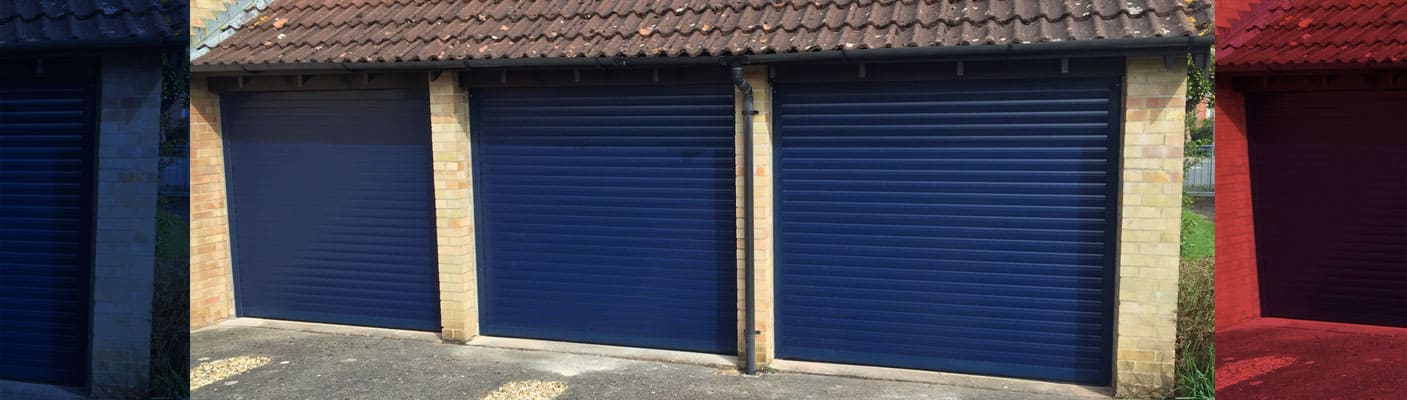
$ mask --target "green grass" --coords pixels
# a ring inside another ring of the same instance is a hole
[[[155,399],[185,399],[189,397],[189,295],[189,218],[162,208],[158,210],[155,276],[153,298],[151,384],[150,398]]]
[[[1214,320],[1215,316],[1214,301],[1214,259],[1208,256],[1200,259],[1183,261],[1180,270],[1178,322],[1177,335],[1177,373],[1175,393],[1178,399],[1214,399]]]
[[[1215,398],[1215,366],[1214,347],[1210,346],[1199,352],[1186,347],[1179,352],[1196,354],[1192,356],[1183,356],[1177,371],[1176,389],[1176,400],[1209,400]]]
[[[1189,208],[1184,208],[1181,222],[1182,226],[1181,259],[1186,260],[1198,260],[1214,256],[1214,242],[1215,230],[1214,223],[1205,217],[1193,211]]]
[[[1214,223],[1189,209],[1183,209],[1181,259],[1179,282],[1176,377],[1174,394],[1176,398],[1193,400],[1214,399],[1215,381],[1214,321],[1215,316],[1214,295]]]

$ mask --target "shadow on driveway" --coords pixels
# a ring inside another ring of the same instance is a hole
[[[1238,324],[1216,333],[1217,362],[1216,375],[1217,396],[1219,400],[1300,399],[1401,399],[1407,389],[1407,328],[1394,328],[1270,318],[1265,318]]]
[[[0,380],[0,399],[6,400],[15,399],[38,400],[82,400],[87,397],[80,393],[82,389],[13,381]]]
[[[508,383],[566,385],[559,399],[696,399],[715,398],[748,399],[942,399],[963,400],[1029,399],[1036,400],[1062,398],[1039,394],[916,383],[783,373],[766,374],[761,377],[741,377],[734,371],[709,367],[540,351],[502,349],[407,340],[303,332],[256,327],[218,325],[191,333],[191,364],[193,368],[235,358],[268,360],[192,391],[193,399],[462,399],[479,400]]]

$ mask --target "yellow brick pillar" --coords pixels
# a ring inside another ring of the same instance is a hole
[[[190,162],[190,267],[190,328],[196,329],[233,317],[234,312],[233,281],[227,207],[222,138],[220,128],[220,108],[218,94],[208,91],[204,77],[192,77],[189,88],[190,140],[189,152]],[[191,33],[204,26],[204,21],[226,11],[229,0],[193,0],[190,6],[189,20]]]
[[[443,341],[464,342],[478,335],[476,260],[473,220],[468,98],[466,90],[460,86],[458,73],[448,72],[437,76],[432,75],[429,84],[431,118],[434,186],[442,331]]]
[[[95,197],[92,268],[91,295],[91,331],[83,332],[89,339],[89,393],[95,398],[115,398],[130,393],[144,393],[149,384],[149,364],[151,353],[151,327],[155,253],[158,188],[162,79],[161,73],[162,57],[155,53],[128,53],[102,56],[100,114],[96,152]]]
[[[197,28],[204,28],[204,20],[212,18],[221,13],[225,12],[227,8],[232,2],[231,0],[190,0],[189,17],[190,27],[193,32]]]
[[[1176,334],[1185,100],[1187,86],[1185,60],[1168,62],[1160,57],[1128,58],[1126,72],[1122,159],[1120,212],[1121,216],[1115,344],[1116,356],[1115,390],[1120,397],[1167,389],[1173,384]]]
[[[192,329],[203,327],[230,318],[234,315],[233,281],[228,217],[223,143],[221,132],[220,106],[218,94],[208,91],[205,78],[196,77],[191,80],[189,110],[190,158],[189,177],[190,209],[189,213],[190,231],[190,325]]]
[[[768,76],[768,67],[764,65],[745,66],[744,77],[752,87],[754,106],[758,113],[752,120],[753,160],[753,171],[744,171],[743,152],[743,125],[747,118],[736,118],[735,137],[736,182],[738,271],[738,346],[740,358],[746,356],[745,270],[743,222],[744,190],[743,173],[753,173],[753,239],[755,298],[755,327],[758,332],[755,344],[758,369],[765,367],[774,358],[773,243],[773,173],[771,128],[772,124],[772,92]],[[742,115],[742,95],[735,90],[735,115]]]

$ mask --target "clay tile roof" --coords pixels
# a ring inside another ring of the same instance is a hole
[[[106,43],[164,43],[185,44],[188,7],[186,1],[142,0],[0,0],[0,49],[26,47],[56,47],[78,45],[100,46]]]
[[[1112,38],[1142,38],[1209,35],[1212,22],[1210,0],[815,0],[799,1],[747,0],[712,1],[700,0],[547,0],[525,1],[481,0],[276,0],[247,21],[222,28],[230,35],[218,43],[197,49],[196,65],[288,63],[385,62],[552,57],[717,56],[876,48],[1012,44]]]
[[[1218,29],[1217,66],[1224,71],[1270,67],[1297,67],[1400,64],[1407,65],[1407,0],[1265,0],[1254,5],[1239,18]]]

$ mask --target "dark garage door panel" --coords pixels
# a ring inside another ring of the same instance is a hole
[[[1407,131],[1402,122],[1402,112],[1407,109],[1407,91],[1266,94],[1248,99],[1253,200],[1259,269],[1262,281],[1263,314],[1267,316],[1398,326],[1407,326],[1407,167]]]
[[[733,139],[733,91],[729,85],[529,89],[487,89],[474,92],[474,137],[482,330],[486,334],[723,353],[736,352],[736,259]]]
[[[48,79],[41,82],[0,81],[0,378],[77,386],[85,382],[89,324],[92,229],[92,155],[95,132],[95,80],[62,80]]]
[[[1112,79],[1050,81],[855,83],[820,85],[778,85],[776,92],[778,122],[779,358],[904,367],[1101,384],[1110,381],[1112,320],[1113,200],[1117,174],[1111,174],[1117,154],[1117,83]]]
[[[236,93],[221,96],[229,188],[239,314],[249,316],[419,330],[440,329],[431,173],[428,92],[422,89],[303,92]]]

